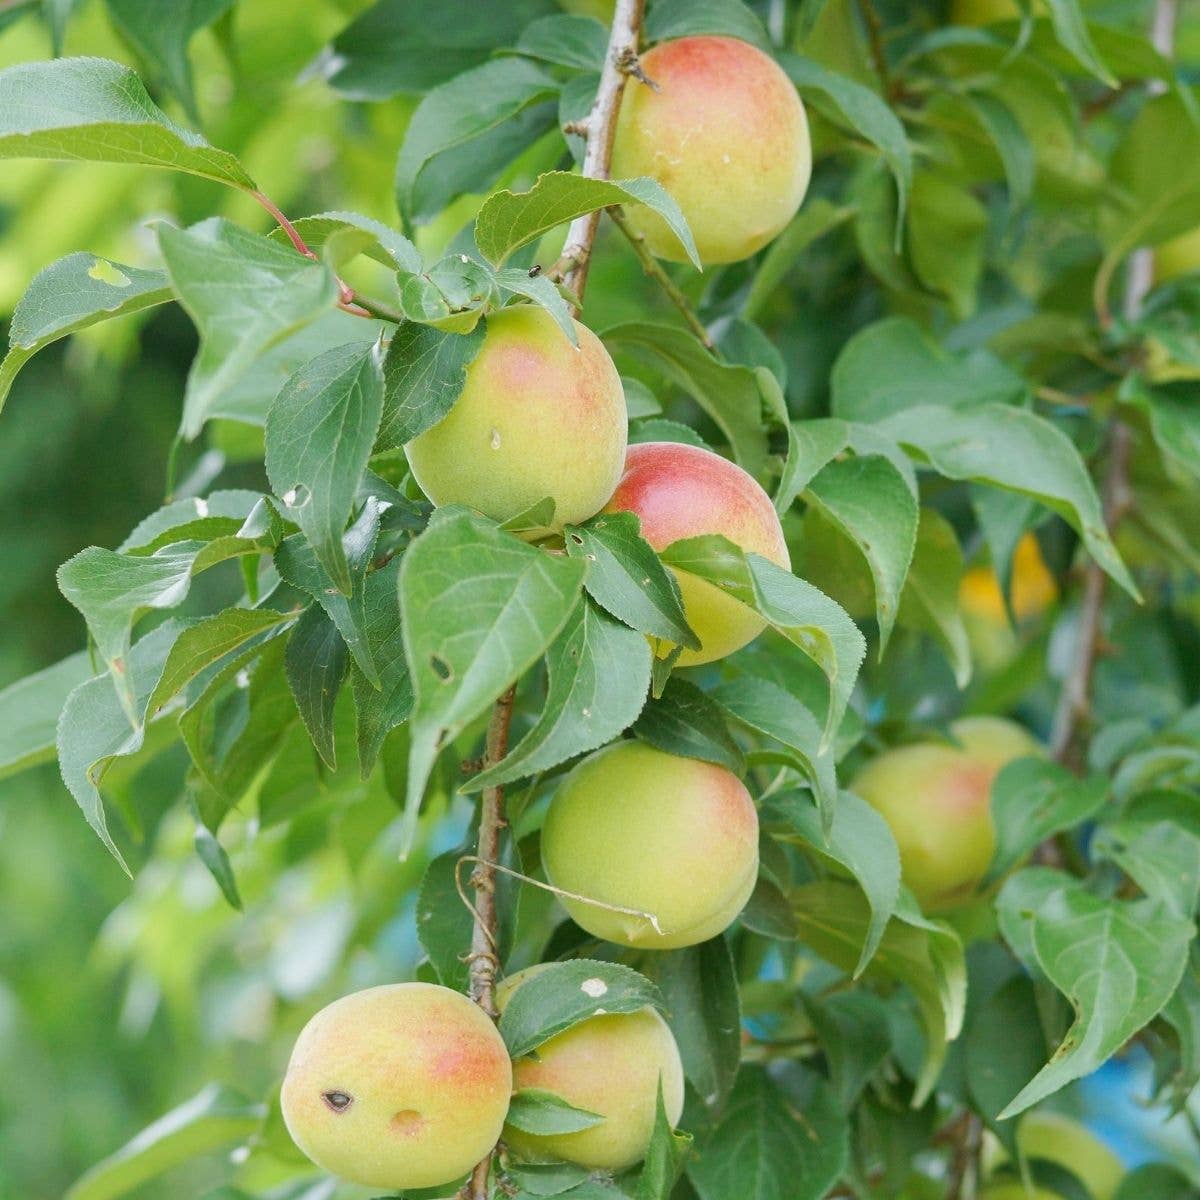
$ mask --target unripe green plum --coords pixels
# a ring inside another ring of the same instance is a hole
[[[899,848],[903,878],[925,911],[937,914],[960,906],[971,898],[992,862],[996,837],[990,806],[991,783],[1004,765],[1017,758],[1042,753],[1038,744],[1026,731],[1005,718],[967,717],[952,724],[951,731],[962,747],[936,742],[909,744],[883,752],[860,771],[851,788],[880,812],[890,826]]]
[[[402,1189],[440,1186],[462,1177],[495,1145],[501,1132],[512,1089],[512,1064],[495,1024],[465,996],[442,986],[413,982],[370,988],[341,998],[317,1013],[302,1030],[293,1051],[281,1092],[282,1114],[295,1144],[320,1167],[347,1180],[377,1188]]]
[[[1156,283],[1163,283],[1200,270],[1200,227],[1166,241],[1154,249],[1155,279]]]
[[[668,754],[637,741],[620,741],[596,752],[577,765],[562,782],[548,809],[541,840],[543,863],[552,885],[593,900],[654,915],[659,929],[644,917],[616,912],[574,899],[562,899],[565,908],[580,926],[597,937],[632,947],[667,949],[697,944],[719,934],[733,922],[753,891],[758,875],[758,816],[753,802],[742,781],[722,766]]]
[[[548,495],[556,501],[554,528],[585,520],[599,511],[620,477],[627,439],[627,414],[621,380],[607,351],[591,331],[576,322],[579,346],[575,348],[550,315],[538,305],[516,305],[489,315],[483,345],[467,370],[463,392],[445,418],[405,446],[415,480],[435,505],[462,503],[500,521],[516,515]]]
[[[642,536],[659,552],[677,540],[720,533],[747,552],[753,552],[789,569],[790,559],[779,518],[768,496],[748,472],[711,451],[685,444],[662,442],[630,445],[624,473],[605,511],[631,511],[640,518]],[[702,643],[700,650],[684,649],[677,662],[682,667],[715,661],[743,647],[766,628],[760,616],[712,583],[685,572],[675,571],[688,621]],[[664,657],[674,648],[668,644],[660,650]]]
[[[657,45],[641,57],[642,68],[657,89],[631,79],[623,92],[613,150],[612,177],[618,179],[653,176],[680,205],[704,264],[735,262],[749,257],[779,234],[796,213],[808,187],[813,161],[806,113],[793,84],[771,57],[744,41],[722,36],[689,36]],[[656,255],[674,261],[686,261],[684,249],[662,218],[643,205],[630,209],[629,219]]]
[[[534,1135],[508,1125],[503,1133],[506,1143],[529,1161],[566,1160],[591,1169],[621,1171],[644,1159],[653,1132],[660,1079],[666,1114],[673,1126],[681,1117],[684,1097],[684,1073],[675,1039],[663,1018],[650,1007],[633,1013],[599,1015],[583,1021],[539,1046],[535,1054],[518,1060],[514,1066],[514,1087],[550,1091],[577,1107],[604,1117],[604,1122],[573,1134]],[[509,977],[497,989],[497,1004],[502,1012],[514,992],[545,965],[536,966]]]

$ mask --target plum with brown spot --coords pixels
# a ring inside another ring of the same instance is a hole
[[[668,754],[638,741],[619,741],[591,755],[571,770],[551,801],[542,831],[542,858],[549,880],[555,887],[598,902],[602,905],[564,897],[563,904],[579,926],[598,937],[635,948],[666,949],[697,944],[719,934],[733,922],[753,891],[758,875],[758,816],[749,792],[734,774],[718,765]],[[601,905],[632,909],[645,916],[614,911]]]
[[[367,989],[339,999],[316,1014],[299,1034],[280,1094],[284,1119],[297,1146],[317,1165],[352,1182],[389,1189],[436,1187],[462,1177],[493,1148],[500,1135],[512,1087],[511,1059],[492,1021],[463,995],[438,985],[404,983]]]
[[[962,906],[975,895],[995,853],[996,835],[990,804],[991,785],[999,771],[1014,759],[1042,753],[1040,745],[1022,727],[1000,717],[966,717],[950,725],[958,746],[939,742],[925,742],[895,747],[874,758],[855,778],[850,788],[874,806],[888,823],[899,847],[903,878],[925,911],[936,914]]]
[[[414,478],[435,506],[461,503],[497,520],[511,519],[548,496],[555,501],[554,529],[589,518],[601,508],[619,479],[626,447],[627,413],[621,380],[608,353],[594,333],[576,322],[577,347],[544,309],[531,304],[507,307],[489,316],[483,344],[467,370],[463,390],[446,417],[404,447]]]
[[[623,475],[605,510],[634,512],[640,519],[642,536],[659,552],[679,540],[718,533],[746,551],[758,554],[787,569],[791,561],[780,521],[768,495],[745,470],[710,450],[678,443],[661,442],[630,445]],[[713,584],[687,572],[675,571],[688,621],[702,643],[699,650],[684,648],[677,663],[683,667],[715,661],[743,647],[765,629],[765,623],[754,611]],[[663,658],[675,648],[667,643],[659,648]]]
[[[534,1055],[519,1059],[514,1066],[515,1087],[550,1091],[574,1106],[605,1118],[597,1125],[570,1134],[534,1135],[508,1125],[504,1133],[505,1142],[522,1157],[534,1161],[569,1161],[591,1169],[621,1171],[644,1159],[653,1131],[660,1083],[667,1117],[673,1125],[681,1118],[684,1096],[684,1076],[677,1044],[665,1020],[650,1007],[632,1013],[602,1014],[587,1019],[541,1044]],[[497,1004],[502,1011],[516,990],[546,966],[541,964],[512,975],[497,988]]]
[[[731,263],[751,256],[779,234],[797,212],[811,177],[812,155],[806,113],[793,84],[772,57],[746,42],[726,36],[689,36],[657,45],[641,57],[642,70],[655,87],[631,79],[623,93],[613,150],[612,178],[653,177],[673,196],[686,218],[703,264]],[[629,219],[656,256],[685,262],[684,248],[660,216],[642,205],[630,209]]]

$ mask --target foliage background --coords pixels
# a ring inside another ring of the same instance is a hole
[[[97,844],[51,765],[0,784],[0,1132],[0,1200],[55,1197],[90,1164],[215,1077],[254,1097],[267,1093],[306,1014],[348,988],[411,974],[419,957],[411,901],[397,909],[393,898],[411,892],[427,857],[454,844],[468,808],[446,794],[422,825],[420,851],[402,867],[389,846],[390,799],[363,791],[322,797],[291,822],[232,850],[246,913],[232,912],[192,851],[192,822],[176,805],[186,760],[179,749],[120,779],[119,787],[143,820],[145,865],[132,886]],[[53,586],[54,569],[84,545],[115,546],[141,517],[158,506],[195,334],[181,309],[171,304],[142,321],[113,322],[49,348],[22,373],[0,425],[0,687],[82,645],[82,622]],[[359,105],[338,97],[317,77],[295,84],[334,34],[367,5],[360,0],[305,0],[301,20],[294,0],[241,0],[233,27],[204,32],[192,44],[204,131],[212,143],[233,150],[288,213],[347,208],[392,219],[391,169],[413,102]],[[0,172],[0,315],[8,314],[30,278],[44,265],[78,247],[138,263],[150,247],[146,220],[165,214],[183,224],[216,212],[265,232],[266,218],[244,197],[188,177],[113,166],[5,162]],[[853,238],[845,233],[818,242],[794,277],[757,316],[783,354],[790,406],[797,417],[824,411],[829,367],[853,331],[904,305],[863,272]],[[1122,658],[1103,664],[1100,699],[1114,709],[1175,712],[1200,695],[1194,627],[1179,630],[1191,653],[1180,655],[1131,613]],[[585,318],[594,328],[666,308],[621,241],[609,236],[595,261]],[[220,427],[181,464],[185,487],[265,486],[254,448]],[[934,719],[948,678],[914,648],[908,660],[898,654],[879,703]],[[137,56],[112,28],[100,0],[82,4],[66,35],[66,52],[104,55],[139,66]],[[1044,640],[1024,669],[1002,681],[1030,724],[1046,731],[1052,695],[1041,676]],[[50,35],[39,20],[0,17],[0,66],[51,55]],[[997,276],[983,277],[983,306],[954,324],[959,347],[980,344],[1013,300]],[[201,1194],[217,1173],[193,1167],[140,1189],[141,1200]],[[1179,46],[1186,68],[1200,73],[1200,6],[1185,5]],[[421,232],[422,250],[443,247],[472,211],[469,201]],[[1109,21],[1140,23],[1147,7],[1132,0],[1110,0],[1086,6]],[[833,40],[829,53],[849,75],[870,73],[865,45],[839,50]],[[1091,1083],[1062,1102],[1106,1112],[1107,1092]],[[829,167],[818,171],[813,195],[837,194],[839,181]],[[1129,1157],[1142,1152],[1128,1137],[1133,1117],[1125,1108],[1109,1127],[1121,1129]],[[221,583],[202,579],[190,604],[207,609]],[[544,163],[529,160],[514,175],[527,183]],[[1123,1095],[1136,1065],[1114,1067]],[[1098,136],[1111,138],[1123,119],[1120,109]]]

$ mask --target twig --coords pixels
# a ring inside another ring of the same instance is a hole
[[[713,341],[708,331],[692,307],[686,296],[646,246],[644,235],[635,231],[618,205],[607,210],[609,217],[628,240],[646,275],[657,283],[682,315],[689,327],[709,350],[713,349]]]
[[[645,0],[617,0],[604,67],[595,101],[584,122],[586,133],[586,149],[581,173],[585,178],[608,179],[620,101],[627,79],[637,66],[637,55]],[[562,257],[574,260],[563,281],[581,299],[585,290],[592,249],[600,217],[598,210],[577,218],[569,228]]]
[[[866,27],[873,61],[885,98],[892,98],[893,88],[883,38],[883,27],[872,0],[858,0],[858,6]]]
[[[974,1182],[977,1175],[983,1128],[982,1122],[976,1114],[968,1110],[963,1116],[962,1123],[951,1160],[946,1200],[962,1200],[975,1192],[967,1189],[969,1181]]]
[[[499,855],[500,832],[504,824],[503,787],[493,786],[483,789],[477,850],[478,864],[471,877],[476,895],[469,970],[471,998],[486,1012],[495,1018],[495,979],[499,964],[496,952],[498,926],[495,899],[496,865]],[[627,75],[636,60],[645,0],[617,0],[603,72],[596,100],[586,119],[587,146],[582,171],[584,177],[603,179],[608,177],[617,113]],[[599,216],[598,212],[576,219],[569,228],[563,258],[573,260],[563,282],[582,303]],[[495,704],[487,732],[484,761],[485,769],[500,761],[507,751],[515,689],[514,685]],[[477,1164],[459,1196],[464,1200],[488,1200],[488,1182],[495,1149]]]

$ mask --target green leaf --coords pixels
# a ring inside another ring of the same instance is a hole
[[[1096,491],[1076,447],[1057,427],[1028,410],[997,404],[986,404],[967,410],[922,405],[893,415],[881,424],[884,431],[946,478],[985,483],[1031,497],[1058,513],[1079,533],[1093,559],[1136,600],[1139,592],[1109,537]]]
[[[582,600],[547,652],[548,688],[542,712],[525,737],[497,765],[472,777],[461,790],[469,792],[537,774],[610,741],[635,721],[644,704],[650,682],[651,649],[643,637],[614,620],[587,599]]]
[[[917,1108],[927,1099],[942,1069],[948,1043],[958,1036],[962,1026],[966,993],[966,971],[961,942],[949,925],[924,918],[913,903],[902,898],[863,977],[869,980],[883,979],[905,984],[915,999],[925,1040],[925,1052],[912,1103]],[[832,964],[848,972],[854,970],[873,919],[868,900],[857,886],[833,880],[803,885],[791,893],[801,938]]]
[[[189,375],[180,432],[189,439],[195,437],[222,397],[262,352],[333,307],[337,295],[335,281],[329,268],[265,237],[248,232],[215,217],[183,231],[161,224],[157,227],[159,244],[172,287],[200,332],[201,346]]]
[[[970,91],[963,94],[962,100],[992,140],[1003,166],[1008,189],[1010,222],[1030,204],[1036,175],[1036,158],[1033,145],[1009,107],[998,97],[985,91]]]
[[[498,279],[490,266],[464,254],[453,253],[444,256],[425,271],[416,273],[398,272],[400,309],[408,320],[429,325],[448,333],[466,334],[474,330],[485,311],[500,304],[502,297]]]
[[[376,445],[377,451],[397,449],[440,421],[451,409],[463,390],[467,369],[482,345],[485,334],[482,325],[467,334],[448,333],[423,324],[408,322],[397,330],[389,346],[383,365],[384,391],[383,413]]]
[[[194,122],[200,123],[200,116],[194,93],[191,65],[187,53],[188,45],[194,34],[212,24],[232,7],[234,0],[178,0],[167,6],[148,5],[142,0],[105,0],[119,32],[130,42],[141,57],[153,65]]]
[[[334,706],[347,671],[349,661],[346,645],[332,620],[319,606],[313,605],[303,613],[289,637],[285,662],[287,678],[301,718],[322,758],[331,769],[337,769],[333,722]]]
[[[70,693],[93,674],[87,653],[81,652],[0,689],[0,780],[52,759],[54,756],[57,722]]]
[[[843,1112],[850,1111],[892,1048],[892,1037],[888,1022],[888,1010],[885,1001],[866,990],[834,992],[819,998],[801,992],[800,998],[829,1066],[830,1083]]]
[[[613,963],[582,959],[550,964],[533,975],[512,993],[500,1018],[499,1029],[514,1060],[523,1057],[554,1036],[599,1013],[632,1013],[647,1007],[663,1009],[664,1002],[660,992],[649,979],[628,967]]]
[[[822,749],[821,727],[809,709],[788,691],[770,680],[744,675],[721,683],[711,692],[712,698],[737,721],[765,736],[785,750],[783,757],[806,777],[811,785],[826,826],[832,821],[837,795],[834,758],[831,748]]]
[[[136,268],[86,253],[74,253],[51,264],[38,272],[14,310],[9,330],[10,349],[0,366],[0,410],[19,371],[33,355],[50,343],[93,324],[169,301],[173,297],[164,272]]]
[[[381,422],[384,383],[375,347],[356,343],[320,355],[291,377],[271,407],[266,426],[266,470],[276,494],[283,500],[287,515],[299,525],[324,570],[343,594],[350,597],[353,586],[342,537]]]
[[[977,351],[967,356],[951,357],[908,317],[887,317],[868,326],[848,340],[834,366],[830,381],[833,415],[849,420],[872,423],[916,407],[975,405],[990,401],[1003,402],[1019,398],[1025,390],[1024,381],[988,351]]]
[[[299,535],[285,539],[276,552],[275,565],[281,577],[288,583],[306,592],[319,603],[337,627],[359,670],[374,688],[381,686],[366,633],[366,577],[373,558],[380,522],[380,504],[374,497],[369,497],[359,515],[343,537],[342,544],[352,584],[351,593],[348,597],[338,590],[318,560],[311,546]]]
[[[598,73],[603,69],[608,43],[608,34],[604,25],[594,17],[556,13],[532,22],[522,31],[514,49],[520,54],[554,64]]]
[[[1174,916],[1162,902],[1147,900],[1123,901],[1097,896],[1072,877],[1045,868],[1019,872],[1008,881],[997,900],[1003,930],[1016,950],[1023,939],[1046,977],[1071,1003],[1077,1017],[1048,1064],[1013,1098],[1000,1115],[1000,1120],[1015,1116],[1074,1080],[1094,1071],[1161,1010],[1178,986],[1196,930],[1190,921]]]
[[[935,508],[922,508],[913,557],[900,602],[898,620],[902,626],[928,632],[941,644],[953,669],[957,685],[963,689],[970,680],[972,671],[970,648],[959,603],[960,584],[963,571],[963,556],[954,528]]]
[[[1057,832],[1077,826],[1096,813],[1108,797],[1108,780],[1098,776],[1082,780],[1054,762],[1037,758],[1021,758],[1006,765],[993,782],[991,790],[991,810],[996,829],[996,850],[988,875],[989,881],[1001,877],[1019,863],[1040,843]]]
[[[636,1200],[670,1200],[692,1145],[692,1134],[673,1130],[664,1102],[662,1081],[660,1077],[656,1099],[655,1120],[646,1154],[638,1179]]]
[[[1097,832],[1089,848],[1093,856],[1115,862],[1152,899],[1160,901],[1175,915],[1189,919],[1196,911],[1200,896],[1200,821],[1193,795],[1182,792],[1159,791],[1136,797],[1117,820],[1104,824]]]
[[[513,1093],[505,1123],[528,1133],[539,1135],[549,1135],[573,1133],[596,1126],[605,1120],[603,1116],[574,1106],[552,1092],[537,1088],[522,1088]]]
[[[721,707],[695,684],[679,678],[670,678],[660,696],[647,703],[632,730],[638,738],[667,753],[715,763],[739,774],[745,769],[740,749],[730,734]]]
[[[734,1084],[741,1057],[741,1005],[736,972],[730,949],[724,937],[717,937],[698,945],[671,951],[643,955],[639,965],[661,991],[666,1005],[666,1018],[678,1046],[686,1077],[710,1109],[719,1110],[725,1103]]]
[[[754,476],[764,471],[767,460],[767,441],[762,419],[764,401],[761,382],[753,369],[720,363],[693,334],[678,327],[640,321],[608,328],[600,335],[612,350],[631,353],[687,392],[714,421],[728,440],[736,461]]]
[[[849,1128],[827,1085],[816,1073],[794,1063],[776,1082],[763,1067],[746,1064],[742,1069],[723,1117],[712,1133],[701,1139],[687,1173],[701,1200],[820,1200],[840,1178],[849,1157]]]
[[[1100,56],[1090,35],[1086,21],[1078,0],[1045,0],[1055,32],[1060,42],[1086,70],[1108,86],[1114,88],[1118,86],[1118,81]]]
[[[423,223],[436,217],[452,200],[463,193],[486,188],[509,162],[556,123],[558,83],[540,68],[521,58],[498,58],[467,71],[428,93],[413,114],[400,152],[396,174],[397,205],[407,221]],[[478,17],[473,13],[468,25]]]
[[[20,64],[0,72],[0,158],[40,158],[140,164],[177,169],[250,191],[256,187],[234,156],[210,146],[202,137],[173,123],[150,99],[137,76],[125,66],[102,58],[72,58]]]
[[[780,64],[806,99],[816,97],[815,103],[836,120],[840,118],[879,150],[895,180],[898,194],[898,215],[897,240],[904,220],[906,200],[913,181],[912,153],[903,125],[885,101],[870,89],[843,75],[830,71],[813,60],[786,53],[779,56]]]
[[[803,497],[857,546],[867,561],[874,584],[876,614],[880,631],[879,655],[881,659],[899,611],[900,600],[915,550],[918,530],[918,505],[901,474],[886,457],[865,455],[828,463],[809,483]]]
[[[582,525],[566,527],[564,540],[568,555],[588,565],[585,586],[592,597],[602,608],[632,628],[665,642],[700,648],[699,639],[687,624],[677,583],[649,544],[640,536],[640,520],[635,513],[601,513]]]
[[[405,658],[400,615],[398,584],[400,560],[394,559],[381,569],[368,574],[364,589],[362,626],[364,639],[379,678],[378,687],[372,684],[356,664],[352,669],[352,684],[357,713],[357,745],[361,774],[364,779],[370,775],[388,733],[408,719],[413,708],[413,691]]]
[[[241,911],[243,906],[232,867],[227,853],[214,834],[202,824],[198,822],[194,836],[194,847],[198,857],[209,871],[229,905],[237,911]]]
[[[275,629],[290,618],[289,614],[268,609],[231,608],[204,619],[185,629],[171,647],[159,679],[147,702],[146,713],[152,718],[189,683],[213,664],[263,634]]]
[[[496,49],[514,45],[530,21],[558,11],[552,0],[513,0],[482,6],[475,0],[445,0],[433,14],[426,0],[378,0],[338,34],[320,62],[329,84],[350,100],[385,100],[398,93],[421,94],[486,61]]]
[[[907,220],[909,257],[914,271],[925,288],[946,300],[953,315],[963,321],[975,311],[984,264],[984,251],[989,222],[987,209],[964,184],[921,169],[914,177]]]
[[[578,331],[569,305],[561,287],[542,274],[531,275],[528,271],[518,268],[498,271],[495,281],[504,292],[526,298],[546,310],[559,326],[570,343],[577,348],[579,344]]]
[[[124,673],[131,698],[128,702],[118,695],[112,677],[106,673],[86,680],[70,692],[59,716],[56,735],[57,754],[62,778],[95,833],[128,875],[128,867],[110,835],[98,783],[111,759],[136,753],[145,742],[145,729],[141,719],[146,701],[154,687],[180,625],[168,620],[138,642],[129,653]],[[134,721],[132,725],[127,703],[133,708]]]
[[[585,571],[583,564],[537,550],[461,509],[444,509],[404,554],[399,578],[404,642],[415,696],[405,813],[405,845],[410,844],[422,794],[439,749],[481,713],[548,648],[575,609]]]
[[[532,189],[521,193],[503,190],[491,195],[482,207],[476,219],[475,236],[480,251],[496,266],[502,265],[516,250],[538,239],[550,230],[588,213],[617,204],[643,204],[662,217],[683,246],[690,260],[698,270],[701,266],[692,236],[679,206],[657,181],[647,177],[621,181],[601,180],[559,171],[541,175]]]
[[[293,220],[292,225],[310,249],[319,254],[336,270],[362,253],[387,268],[413,272],[421,271],[423,263],[420,253],[408,238],[371,217],[348,211],[331,211]],[[281,226],[268,235],[279,244],[290,244],[288,233]]]
[[[238,1094],[214,1083],[149,1126],[123,1147],[91,1169],[68,1190],[64,1200],[115,1200],[174,1167],[246,1138],[256,1130],[265,1115],[265,1107],[248,1101]]]
[[[697,34],[712,34],[732,36],[751,43],[768,52],[771,48],[766,32],[758,18],[741,0],[658,0],[652,6],[645,23],[645,40],[651,43]]]
[[[833,812],[832,824],[826,829],[820,813],[805,797],[796,793],[783,793],[771,797],[764,805],[764,822],[780,822],[783,828],[775,834],[780,840],[797,842],[815,852],[824,861],[848,871],[862,890],[870,913],[853,971],[855,977],[861,975],[876,954],[898,902],[900,883],[900,863],[898,849],[886,821],[868,804],[853,793],[843,791]]]
[[[1131,1170],[1121,1181],[1112,1200],[1200,1200],[1200,1188],[1178,1168],[1165,1163],[1148,1163]]]
[[[821,746],[827,746],[843,715],[865,654],[865,639],[844,610],[815,587],[759,555],[747,553],[722,536],[712,535],[676,541],[663,552],[663,561],[680,570],[687,571],[725,590],[731,597],[752,608],[820,667],[829,683],[831,697]]]
[[[139,522],[117,549],[121,554],[150,555],[171,544],[186,541],[210,541],[241,534],[250,537],[282,528],[274,509],[259,492],[237,489],[217,490],[204,497],[189,497],[168,503]]]

